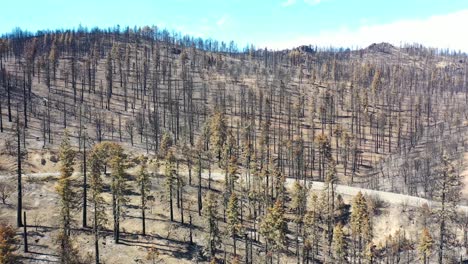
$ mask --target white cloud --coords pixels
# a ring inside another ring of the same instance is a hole
[[[365,47],[373,43],[384,42],[388,42],[398,46],[402,43],[419,43],[429,47],[448,48],[458,50],[468,51],[468,34],[463,30],[468,23],[468,9],[452,13],[434,16],[424,19],[400,20],[385,24],[364,25],[354,30],[343,28],[332,31],[321,31],[317,35],[298,37],[294,39],[272,43],[264,43],[260,46],[266,46],[273,49],[278,49],[291,48],[296,46],[309,44],[321,46],[350,47]]]
[[[219,19],[216,23],[219,27],[223,26],[227,21],[229,17],[226,15],[225,15]]]
[[[284,2],[280,4],[284,7],[287,7],[295,4],[296,2],[296,0],[287,0]]]
[[[304,0],[304,4],[305,3],[309,5],[317,5],[326,0]],[[296,4],[297,0],[287,0],[283,2],[280,4],[284,7],[292,6],[292,5]]]
[[[311,5],[317,5],[324,0],[304,0],[305,3]]]

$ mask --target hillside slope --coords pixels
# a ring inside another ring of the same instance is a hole
[[[122,243],[115,243],[115,187],[116,173],[104,173],[114,160],[102,155],[102,195],[107,222],[99,233],[102,260],[109,263],[149,262],[157,257],[169,262],[243,259],[258,263],[267,260],[333,262],[334,231],[340,224],[346,235],[343,239],[349,243],[349,261],[364,260],[370,246],[380,261],[399,258],[405,252],[408,263],[418,259],[417,240],[422,229],[428,228],[439,245],[446,243],[441,231],[457,243],[447,244],[444,258],[448,261],[464,257],[468,246],[466,218],[462,213],[449,214],[454,206],[466,204],[466,196],[460,196],[462,173],[467,167],[464,161],[468,110],[467,55],[424,48],[419,45],[396,47],[386,43],[374,44],[362,50],[319,49],[309,46],[277,51],[250,48],[240,51],[235,45],[177,35],[147,27],[135,31],[116,32],[108,30],[43,32],[33,36],[13,33],[0,41],[1,175],[16,175],[16,154],[21,153],[24,174],[46,173],[41,177],[25,176],[24,207],[36,220],[33,236],[38,254],[49,260],[56,260],[59,211],[55,209],[60,203],[55,187],[58,183],[54,173],[60,169],[59,147],[66,130],[77,153],[72,187],[80,201],[93,199],[82,194],[89,186],[83,183],[85,172],[89,176],[93,168],[84,160],[104,142],[115,142],[124,149],[125,170],[119,178],[129,189],[118,193],[126,197],[120,228]],[[80,215],[89,209],[88,222],[92,222],[91,208],[84,210],[82,201],[74,212],[73,235],[83,254],[93,255],[93,230],[90,225],[81,228]],[[357,243],[352,211],[363,207],[369,222],[365,243]],[[152,185],[148,187],[152,205],[143,205],[138,171],[146,162]],[[0,219],[6,223],[14,223],[15,206],[12,194],[7,204],[1,205]],[[148,209],[148,234],[141,235],[141,212]],[[362,192],[369,194],[359,208],[354,199]],[[382,200],[394,202],[387,207],[371,194],[380,194]],[[430,208],[422,207],[421,201],[435,201]],[[306,220],[305,215],[318,213],[319,217]],[[385,224],[402,223],[386,231]],[[14,190],[16,182],[1,183]],[[278,219],[284,219],[284,224],[267,224]],[[203,211],[207,203],[213,205],[212,211]],[[416,201],[400,206],[398,200]],[[241,221],[239,230],[230,225]],[[439,206],[442,200],[452,206]],[[308,183],[312,183],[313,191],[307,190]],[[270,226],[285,228],[271,231]],[[239,205],[230,202],[235,196]],[[31,253],[25,257],[38,257]]]

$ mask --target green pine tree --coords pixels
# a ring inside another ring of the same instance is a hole
[[[347,251],[347,243],[343,227],[341,224],[337,224],[334,229],[333,232],[333,246],[332,244],[333,249],[333,253],[336,263],[346,263]]]
[[[233,252],[235,256],[237,255],[236,246],[236,238],[239,234],[241,231],[241,226],[239,218],[239,207],[237,195],[233,192],[230,197],[229,200],[227,208],[227,218],[228,232],[231,237],[232,237],[233,241]]]
[[[218,206],[215,195],[211,191],[207,193],[205,198],[203,210],[203,214],[206,218],[207,224],[207,245],[211,261],[215,261],[216,257],[217,248],[220,246],[221,242],[219,231],[217,216]]]
[[[284,249],[286,238],[287,224],[284,213],[283,205],[281,200],[277,200],[273,206],[269,208],[266,214],[263,218],[260,224],[259,233],[265,238],[266,244],[266,254],[269,255],[270,247],[272,252],[276,252],[279,260],[279,255],[282,249]]]
[[[167,192],[167,196],[169,204],[170,210],[170,220],[174,222],[173,203],[173,195],[174,187],[176,179],[175,158],[174,154],[173,154],[172,150],[169,150],[166,155],[165,160],[165,183]]]
[[[141,206],[142,228],[142,235],[146,235],[146,210],[148,199],[149,194],[150,192],[151,180],[147,171],[147,161],[146,157],[142,156],[139,158],[140,162],[140,168],[138,174],[138,182],[140,186],[141,202]]]
[[[422,263],[424,264],[428,263],[428,256],[431,254],[434,243],[434,241],[428,229],[426,228],[425,227],[421,233],[419,242],[418,249]]]
[[[364,255],[365,246],[371,239],[371,224],[369,215],[367,202],[365,198],[361,192],[357,192],[359,193],[353,198],[352,206],[351,221],[351,232],[354,244],[353,251],[353,258],[356,259],[356,258],[360,261]]]

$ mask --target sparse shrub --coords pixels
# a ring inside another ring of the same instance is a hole
[[[5,223],[0,223],[0,263],[5,264],[16,263],[17,256],[13,253],[18,249],[17,242],[16,233],[13,227],[9,225],[3,224]]]
[[[9,155],[15,155],[16,153],[16,147],[12,139],[11,138],[7,138],[5,141],[5,152]]]
[[[151,247],[147,249],[146,261],[147,260],[154,264],[159,262],[160,258],[160,254],[158,250],[154,247]]]
[[[367,197],[368,205],[368,210],[374,215],[380,215],[385,207],[387,206],[386,203],[378,196],[375,195]]]
[[[51,157],[49,159],[51,162],[56,163],[58,162],[58,160],[57,156],[53,155],[51,155]]]
[[[10,197],[13,192],[14,189],[11,184],[5,181],[1,181],[3,182],[0,182],[0,199],[1,199],[3,204],[6,204],[7,199]]]

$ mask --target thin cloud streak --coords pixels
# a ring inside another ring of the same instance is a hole
[[[284,2],[280,4],[284,7],[287,7],[295,4],[296,2],[296,0],[287,0]]]
[[[324,1],[325,0],[303,0],[304,3],[312,6],[317,5]],[[288,7],[296,4],[297,2],[297,0],[287,0],[283,2],[282,1],[281,6],[286,7]]]
[[[320,4],[323,0],[304,0],[304,3],[311,5],[316,5]]]
[[[222,17],[216,22],[217,26],[221,27],[222,26],[227,22],[228,18],[228,17],[229,16],[225,15]]]
[[[433,16],[425,19],[401,20],[385,24],[369,25],[364,25],[355,30],[350,30],[345,28],[334,31],[323,31],[314,36],[306,36],[277,42],[263,43],[262,47],[265,46],[272,49],[281,49],[292,48],[301,45],[315,45],[324,47],[328,46],[351,47],[365,47],[373,43],[384,42],[388,42],[397,46],[403,43],[419,43],[429,47],[446,48],[457,50],[468,51],[468,35],[464,34],[463,27],[468,24],[468,9],[444,15]]]

